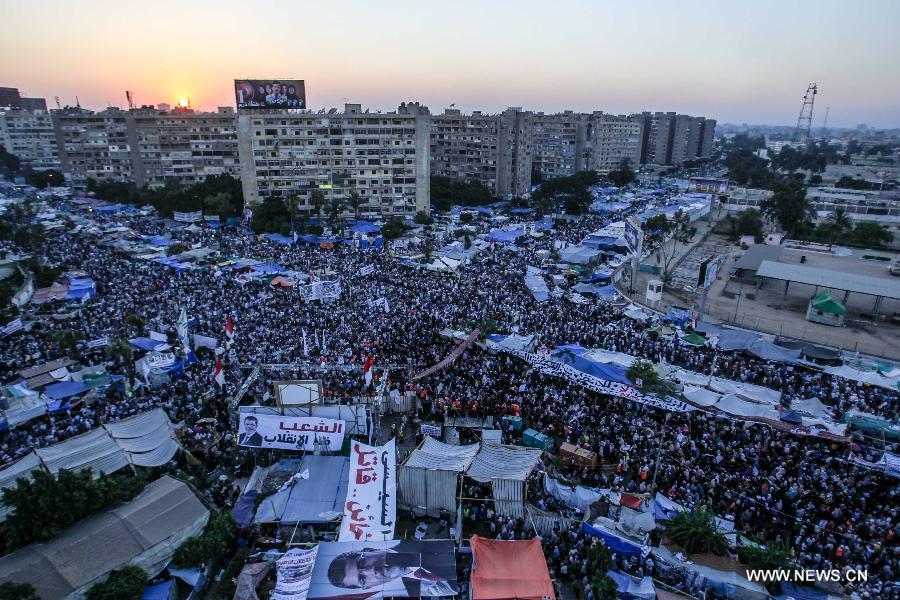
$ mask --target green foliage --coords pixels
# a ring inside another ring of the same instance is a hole
[[[542,183],[543,179],[543,175],[537,165],[533,164],[532,167],[531,177],[531,181],[532,185],[538,185]]]
[[[626,375],[630,380],[636,384],[639,379],[642,381],[642,387],[653,387],[659,383],[660,378],[652,362],[648,360],[636,359],[628,369]]]
[[[727,153],[724,163],[728,170],[729,179],[741,186],[746,186],[757,188],[771,189],[773,177],[766,160],[756,155],[752,149],[740,148]]]
[[[644,223],[643,230],[648,237],[652,240],[659,241],[663,240],[674,228],[675,224],[668,219],[665,214],[658,214],[651,217]]]
[[[359,193],[355,190],[351,190],[349,193],[347,204],[353,211],[355,220],[358,221],[360,216],[360,209],[363,203]]]
[[[892,243],[894,239],[893,233],[875,221],[861,221],[856,223],[850,235],[852,242],[857,245],[871,247],[879,247],[888,245]]]
[[[814,173],[819,173],[825,170],[826,164],[838,162],[837,148],[824,142],[813,142],[808,146],[802,149],[789,146],[784,146],[779,153],[772,158],[772,166],[777,169],[785,170],[792,173],[798,170],[808,170]]]
[[[835,187],[839,188],[859,190],[871,190],[876,188],[876,185],[862,179],[858,179],[847,176],[843,176],[835,183]]]
[[[68,356],[77,358],[78,354],[77,343],[84,338],[81,333],[71,329],[65,329],[55,333],[54,338],[57,345],[66,352]]]
[[[0,145],[0,175],[2,175],[9,179],[12,179],[19,173],[21,164],[20,159],[16,156],[7,151],[3,145]]]
[[[758,210],[751,209],[740,212],[737,216],[731,215],[727,216],[727,222],[729,229],[729,234],[732,239],[736,240],[741,236],[753,236],[756,243],[761,243],[763,238],[763,225],[762,218]]]
[[[150,205],[157,209],[162,216],[171,217],[174,211],[191,212],[201,210],[210,215],[216,215],[223,219],[242,214],[244,201],[241,181],[227,174],[207,176],[204,181],[185,187],[176,179],[167,180],[162,188],[152,189],[145,187],[139,189],[132,183],[87,179],[87,189],[99,198],[110,201],[135,205]]]
[[[144,318],[140,315],[134,312],[127,314],[124,320],[129,325],[136,331],[139,333],[143,330],[145,323]]]
[[[772,197],[764,200],[761,205],[762,211],[768,218],[777,222],[780,226],[790,237],[795,238],[799,232],[807,230],[810,226],[812,214],[812,208],[806,196],[806,191],[798,177],[783,177],[776,180],[773,186],[774,193]]]
[[[189,537],[176,551],[173,558],[173,563],[179,568],[186,568],[195,567],[222,557],[230,550],[236,538],[236,526],[230,515],[225,512],[212,514],[202,535]]]
[[[588,549],[587,570],[590,581],[590,586],[595,600],[615,600],[618,596],[618,588],[615,582],[607,573],[614,567],[610,550],[601,541],[595,541]]]
[[[381,228],[381,234],[388,240],[396,239],[402,236],[410,227],[404,223],[403,219],[395,218],[385,223]]]
[[[265,199],[261,202],[254,205],[252,211],[252,227],[255,232],[260,233],[280,233],[283,225],[287,225],[290,229],[291,216],[284,202],[276,198],[269,198]]]
[[[340,218],[344,205],[344,204],[339,198],[333,197],[328,202],[326,206],[326,212],[329,224],[335,224]]]
[[[725,555],[728,547],[727,541],[723,533],[716,529],[715,516],[706,506],[689,511],[680,512],[673,517],[665,531],[669,537],[689,554],[702,553],[708,552],[719,555]]]
[[[767,545],[763,548],[749,545],[740,546],[738,549],[738,557],[740,562],[754,569],[786,569],[791,567],[792,561],[792,552],[790,547],[787,543],[775,544],[774,542]]]
[[[313,216],[319,219],[321,218],[322,209],[325,204],[325,196],[323,191],[319,189],[314,189],[310,195],[309,202],[313,209]]]
[[[415,215],[413,220],[416,224],[423,225],[430,225],[434,223],[434,219],[427,213],[423,211],[418,211]]]
[[[28,583],[19,583],[8,581],[0,583],[0,600],[40,600],[33,586]]]
[[[246,547],[238,549],[224,570],[217,584],[205,596],[211,600],[232,600],[235,595],[236,588],[234,580],[238,577],[251,552],[251,548]]]
[[[763,136],[755,137],[751,137],[745,133],[738,134],[725,141],[724,148],[726,152],[730,152],[738,150],[748,150],[752,152],[757,150],[764,149],[766,146],[765,138]]]
[[[29,170],[26,173],[26,183],[39,189],[43,189],[47,187],[60,187],[65,185],[65,178],[62,172],[55,169],[50,169],[41,171]]]
[[[474,219],[474,215],[470,212],[466,211],[461,213],[459,218],[461,223],[468,224],[472,223]]]
[[[39,288],[48,287],[58,280],[62,274],[67,268],[64,264],[56,267],[41,265],[37,260],[33,260],[28,263],[28,267],[33,276],[35,288]]]
[[[177,243],[171,245],[167,247],[166,252],[167,256],[172,256],[180,254],[187,251],[189,248],[185,244]]]
[[[622,160],[619,166],[616,170],[610,171],[607,177],[612,183],[618,187],[624,186],[634,181],[636,178],[635,172],[631,168],[627,158]]]
[[[147,575],[139,566],[129,565],[115,572],[104,582],[95,584],[87,591],[86,600],[139,600],[148,581]]]
[[[822,184],[823,180],[822,176],[818,174],[813,174],[809,179],[809,183],[812,185],[817,185]]]
[[[561,206],[569,214],[584,214],[588,209],[592,200],[592,196],[589,191],[589,187],[598,183],[600,179],[595,171],[582,171],[571,176],[555,178],[544,181],[532,197],[533,207],[542,213],[551,211]]]
[[[454,205],[471,205],[476,206],[490,204],[496,200],[489,189],[479,182],[461,180],[443,176],[431,176],[430,183],[431,204],[436,210],[447,211]]]
[[[125,474],[104,475],[95,481],[89,469],[78,472],[61,470],[56,478],[52,474],[37,470],[32,472],[33,479],[19,478],[16,482],[16,487],[3,490],[3,500],[12,510],[5,523],[7,544],[10,551],[36,541],[47,541],[54,538],[67,528],[93,513],[117,505],[134,497],[144,488],[147,482],[146,476]]]

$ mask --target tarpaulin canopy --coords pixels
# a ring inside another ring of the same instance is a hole
[[[631,385],[632,383],[626,374],[626,369],[611,363],[602,363],[596,362],[584,356],[577,355],[567,352],[559,352],[555,357],[560,361],[571,366],[579,371],[591,375],[600,379]]]
[[[625,598],[656,599],[656,591],[653,585],[653,581],[650,576],[646,576],[640,579],[621,573],[610,571],[606,574],[616,582],[618,592],[620,597]]]
[[[271,274],[277,274],[284,273],[288,270],[286,268],[276,263],[259,263],[252,265],[251,270],[256,273]]]
[[[746,331],[733,329],[723,329],[719,335],[717,346],[720,350],[728,351],[733,350],[746,350],[754,342],[761,338],[758,334]]]
[[[257,510],[254,523],[280,522],[282,524],[294,524],[323,523],[335,520],[343,514],[343,506],[347,498],[349,463],[349,457],[317,455],[307,454],[303,459],[298,471],[299,475],[283,489],[264,499]]]
[[[510,599],[537,600],[555,599],[555,594],[540,541],[536,539],[523,541],[492,540],[473,535],[470,541],[473,555],[473,569],[471,575],[471,600],[506,600]]]
[[[642,553],[641,546],[616,535],[593,526],[586,522],[582,523],[582,531],[587,534],[602,540],[612,553],[628,556],[640,556]]]
[[[173,591],[174,579],[170,579],[159,584],[146,586],[139,600],[168,600]]]
[[[513,243],[521,237],[524,237],[524,229],[517,229],[509,231],[505,230],[495,229],[490,231],[486,238],[486,240],[503,243]]]
[[[167,343],[147,337],[136,337],[129,340],[131,345],[138,350],[150,351],[158,350],[169,345]]]
[[[827,290],[823,290],[817,295],[811,299],[809,303],[814,309],[822,312],[841,316],[845,314],[846,310],[844,306],[832,293]]]
[[[96,284],[93,279],[84,277],[82,278],[70,277],[68,283],[68,290],[65,297],[66,300],[79,300],[88,297],[92,297],[96,295]]]
[[[531,291],[536,301],[541,302],[545,302],[549,300],[549,290],[539,268],[528,266],[526,269],[526,274],[524,279],[526,287]]]
[[[150,238],[149,241],[150,245],[158,247],[165,247],[176,244],[176,241],[164,236],[157,235]]]
[[[60,400],[81,394],[91,389],[82,382],[70,381],[65,381],[49,385],[45,388],[43,393],[51,400]]]
[[[266,234],[266,238],[273,242],[278,243],[284,245],[291,245],[294,243],[294,239],[290,237],[275,233]]]
[[[353,223],[350,229],[353,233],[369,234],[370,233],[379,233],[381,229],[379,226],[371,222],[363,221],[357,221]]]

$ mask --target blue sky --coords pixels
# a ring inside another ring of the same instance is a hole
[[[454,103],[458,108],[496,111],[512,105],[534,110],[602,110],[614,113],[669,109],[731,122],[793,124],[808,82],[820,83],[813,125],[820,126],[826,105],[830,107],[829,126],[900,126],[900,0],[667,1],[560,1],[354,2],[256,1],[130,2],[38,0],[31,2],[5,1],[0,26],[0,85],[15,86],[30,94],[73,104],[76,94],[84,106],[124,105],[124,89],[134,90],[137,103],[175,102],[186,95],[201,109],[233,104],[231,80],[244,76],[305,78],[310,107],[340,106],[346,99],[377,109],[392,109],[403,100],[421,100],[435,113]]]

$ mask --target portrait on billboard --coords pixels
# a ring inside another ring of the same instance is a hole
[[[306,109],[305,84],[304,80],[235,80],[235,93],[237,108],[242,109],[288,108],[297,109]]]

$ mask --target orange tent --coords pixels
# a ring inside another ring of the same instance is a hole
[[[471,600],[512,600],[517,599],[540,600],[546,599],[555,600],[555,595],[544,555],[539,540],[516,541],[503,541],[487,539],[475,535],[470,540],[473,556],[474,567],[471,575]]]

